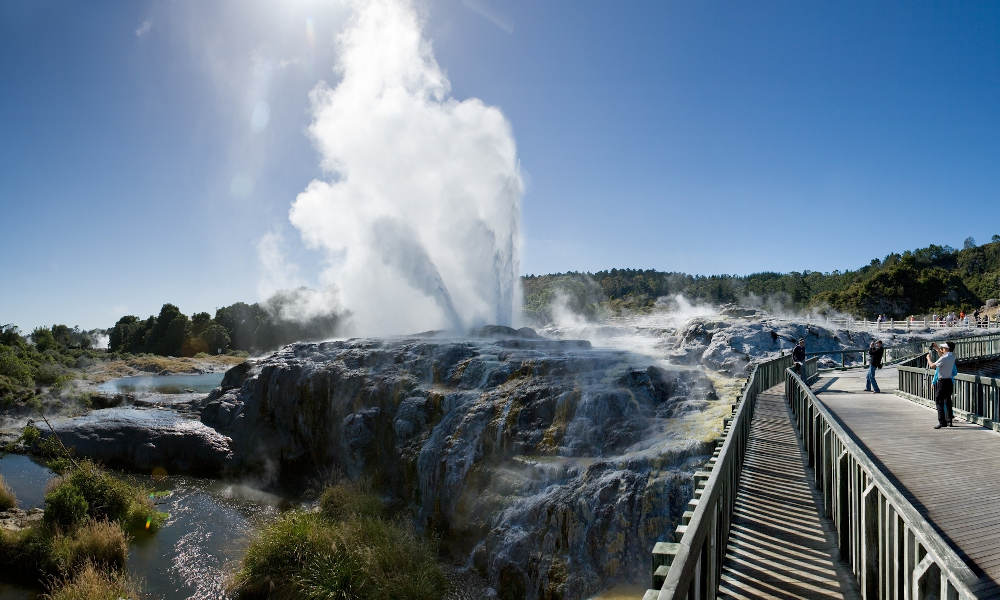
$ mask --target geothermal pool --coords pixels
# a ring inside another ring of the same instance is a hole
[[[108,393],[133,393],[140,392],[145,393],[178,394],[191,391],[199,393],[207,393],[219,385],[223,379],[224,373],[188,374],[139,376],[126,377],[110,380],[99,385],[98,390]]]

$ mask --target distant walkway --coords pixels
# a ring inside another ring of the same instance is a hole
[[[808,479],[799,445],[785,401],[783,384],[758,395],[748,452],[740,479],[718,597],[739,599],[858,598],[856,585],[846,568],[838,564],[839,553],[834,539],[828,533]]]
[[[1000,435],[977,425],[956,420],[954,428],[932,429],[937,421],[935,411],[896,396],[897,375],[894,367],[879,370],[877,380],[883,393],[873,394],[864,391],[864,371],[844,371],[824,375],[811,387],[819,398],[867,450],[870,456],[897,484],[901,492],[983,580],[988,596],[1000,591],[996,584],[1000,581],[1000,479],[996,471],[1000,464]]]

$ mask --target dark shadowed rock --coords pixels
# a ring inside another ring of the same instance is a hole
[[[224,379],[241,387],[215,390],[203,403],[202,421],[231,438],[234,466],[294,487],[334,471],[369,479],[396,504],[410,507],[419,526],[441,534],[443,549],[460,563],[473,565],[503,598],[584,598],[614,580],[647,578],[650,547],[673,529],[691,492],[692,472],[709,453],[704,430],[676,425],[706,409],[713,387],[698,370],[653,365],[651,359],[620,351],[592,348],[587,341],[541,339],[536,333],[491,326],[466,339],[412,336],[382,340],[366,339],[291,345]]]
[[[93,411],[82,417],[56,419],[52,421],[53,431],[65,445],[74,449],[76,455],[95,459],[110,465],[138,471],[148,471],[160,466],[171,473],[186,473],[204,475],[217,475],[223,472],[229,464],[232,456],[229,447],[229,439],[199,421],[183,417],[171,410],[130,408],[113,408]],[[51,435],[47,428],[41,427],[42,435]]]

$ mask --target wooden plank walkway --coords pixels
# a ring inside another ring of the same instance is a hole
[[[971,423],[956,420],[953,428],[932,429],[937,422],[936,411],[894,395],[898,378],[894,368],[886,368],[879,371],[877,378],[882,394],[864,392],[864,371],[847,371],[824,375],[811,387],[821,401],[829,408],[915,507],[983,580],[986,596],[1000,592],[1000,512],[1000,479],[995,470],[1000,464],[1000,434]]]
[[[829,521],[823,518],[804,465],[803,457],[784,398],[784,384],[759,394],[751,429],[748,452],[740,478],[727,550],[718,594],[718,598],[753,599],[774,598],[784,600],[822,598],[858,598],[857,587],[845,566],[841,564]]]

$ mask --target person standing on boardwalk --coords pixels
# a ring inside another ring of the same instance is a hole
[[[872,391],[875,393],[881,393],[875,377],[876,369],[882,368],[882,363],[884,352],[884,348],[881,341],[872,341],[868,351],[869,357],[869,368],[866,380],[866,391]]]
[[[936,397],[936,381],[931,374],[927,374],[926,377],[927,387],[930,395],[929,400],[933,402]],[[931,342],[928,354],[927,354],[929,362],[936,362],[940,356],[939,347],[935,342]]]
[[[792,355],[794,365],[794,369],[805,382],[804,364],[806,360],[805,349],[805,338],[799,338],[797,345],[793,348]]]
[[[955,343],[950,341],[942,349],[944,353],[935,361],[931,361],[930,352],[927,357],[928,367],[935,367],[935,373],[932,383],[936,384],[935,402],[938,415],[938,425],[934,426],[934,429],[953,426],[953,410],[951,397],[953,392],[953,379],[957,374],[957,367],[954,353]]]

